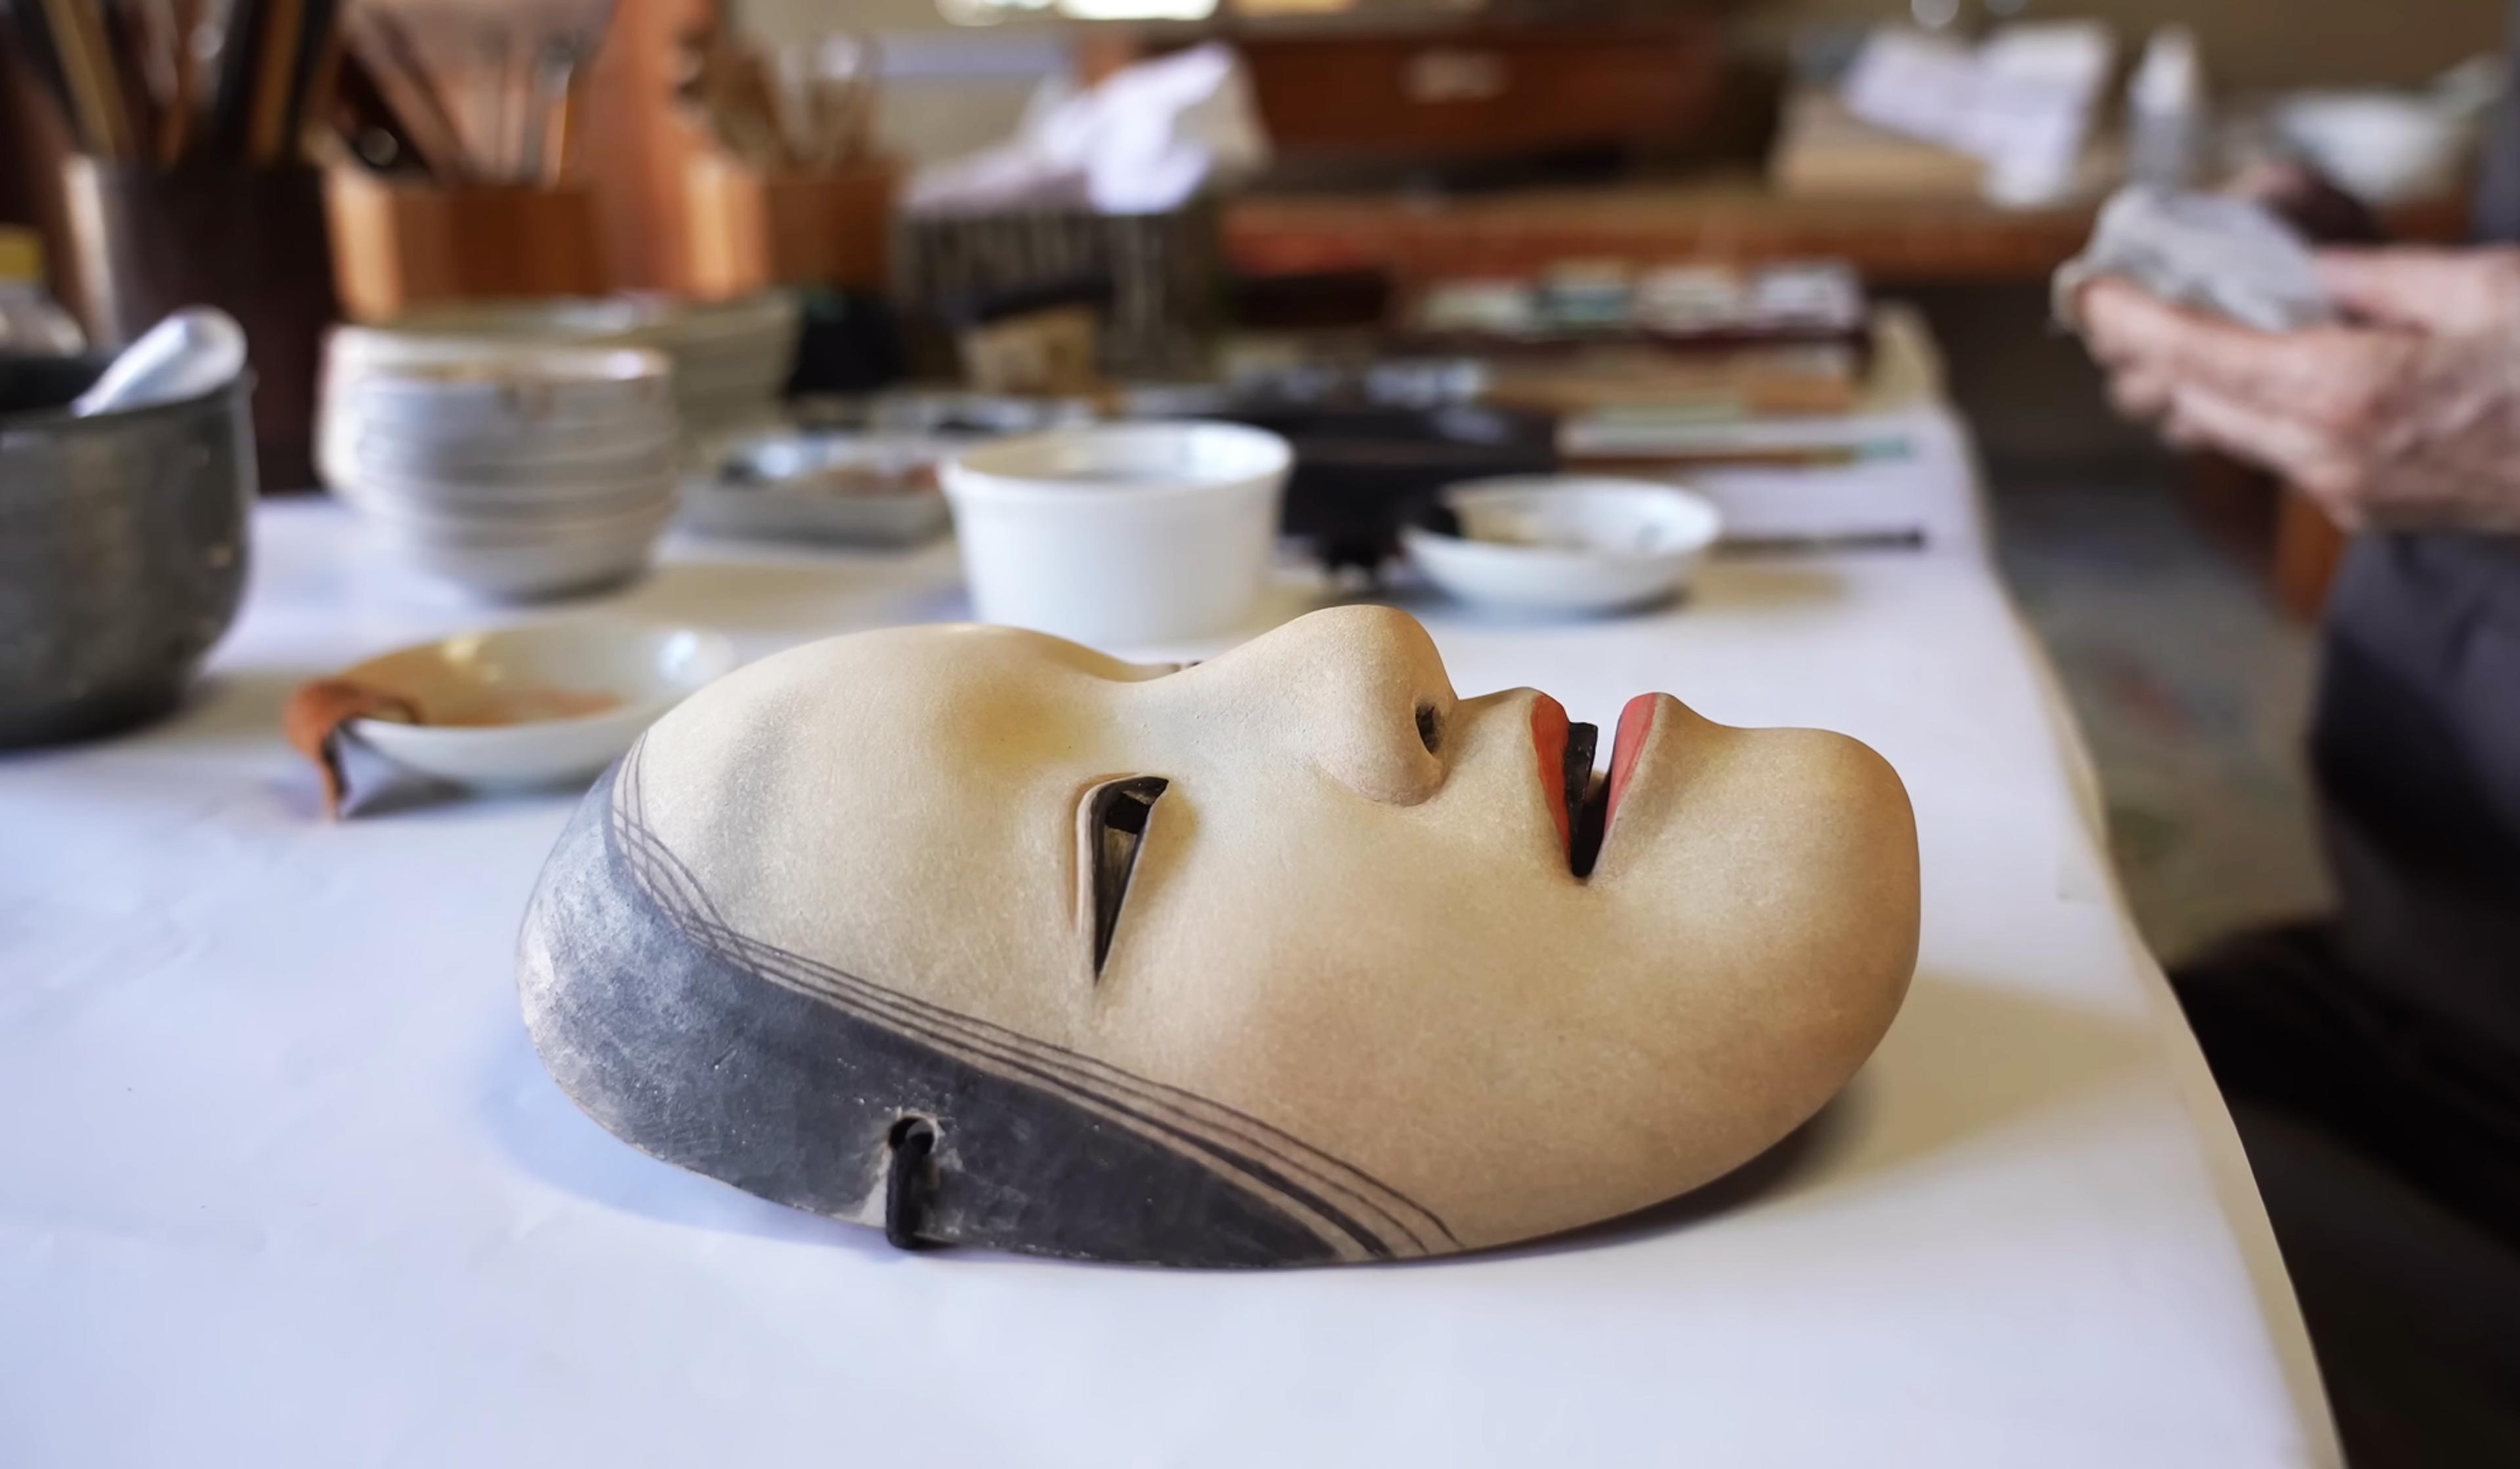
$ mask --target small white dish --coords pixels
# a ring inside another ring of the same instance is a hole
[[[522,787],[589,779],[630,746],[648,726],[688,695],[734,669],[739,661],[732,642],[720,635],[690,628],[659,628],[593,620],[566,620],[471,634],[396,650],[346,669],[339,677],[401,695],[419,707],[426,723],[416,725],[377,719],[351,720],[347,733],[387,759],[418,773],[476,788]]]
[[[2421,94],[2373,90],[2297,93],[2276,105],[2273,121],[2278,136],[2312,162],[2321,174],[2370,204],[2385,204],[2451,193],[2477,132],[2473,120]]]
[[[1412,562],[1436,586],[1465,601],[1549,613],[1601,613],[1650,604],[1679,594],[1722,532],[1721,514],[1712,502],[1690,490],[1651,481],[1574,475],[1532,475],[1471,481],[1449,487],[1437,499],[1457,516],[1461,534],[1451,535],[1417,525],[1403,528],[1403,546]]]
[[[949,509],[936,483],[938,466],[956,447],[936,437],[806,431],[788,426],[775,432],[735,436],[709,453],[682,484],[683,524],[704,533],[733,537],[899,547],[918,545],[942,533],[950,522]]]

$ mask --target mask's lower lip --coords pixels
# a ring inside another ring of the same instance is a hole
[[[1610,766],[1605,824],[1614,820],[1619,806],[1634,776],[1636,766],[1648,737],[1663,695],[1646,693],[1632,698],[1622,709],[1615,734]]]

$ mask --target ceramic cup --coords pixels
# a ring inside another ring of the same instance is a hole
[[[977,446],[947,462],[942,472],[975,609],[981,620],[1030,628],[1104,647],[1130,647],[1204,637],[1233,629],[1250,614],[1267,581],[1292,452],[1284,438],[1237,424],[1192,422],[1072,427]]]

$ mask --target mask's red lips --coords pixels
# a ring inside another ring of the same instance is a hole
[[[1592,768],[1598,734],[1593,725],[1571,723],[1560,703],[1545,693],[1534,697],[1531,716],[1536,768],[1545,807],[1549,809],[1571,872],[1580,879],[1590,877],[1619,806],[1633,779],[1664,695],[1647,693],[1632,698],[1622,711],[1614,740],[1607,779],[1596,782]]]

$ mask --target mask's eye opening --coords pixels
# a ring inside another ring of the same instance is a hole
[[[1422,703],[1417,706],[1415,717],[1417,731],[1424,748],[1430,755],[1437,753],[1441,735],[1441,715],[1433,703]]]
[[[1093,868],[1094,938],[1093,964],[1099,978],[1115,935],[1119,918],[1155,803],[1168,790],[1169,780],[1155,777],[1140,777],[1107,782],[1095,790],[1087,807]]]

